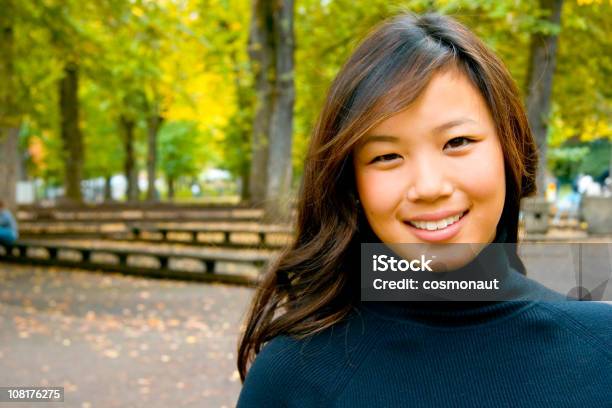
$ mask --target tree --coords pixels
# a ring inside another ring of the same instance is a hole
[[[147,178],[148,182],[147,195],[147,201],[157,201],[157,193],[155,185],[156,177],[158,136],[158,132],[163,122],[164,118],[158,114],[158,108],[154,108],[147,120]]]
[[[255,113],[253,125],[250,187],[249,187],[252,203],[258,205],[264,202],[266,198],[268,151],[270,127],[273,105],[274,57],[275,48],[274,41],[274,27],[272,6],[273,2],[262,0],[253,0],[249,42],[249,53],[251,60],[251,64],[255,79],[256,100],[255,107]]]
[[[127,115],[121,115],[119,119],[122,131],[122,136],[125,150],[124,167],[124,173],[127,183],[127,188],[126,197],[128,201],[138,201],[139,190],[138,189],[138,172],[134,150],[134,134],[135,120],[131,117]]]
[[[64,75],[59,82],[61,122],[61,136],[63,141],[65,172],[65,185],[66,189],[65,196],[68,200],[75,202],[82,202],[82,197],[80,185],[83,173],[83,137],[79,125],[78,77],[78,65],[73,62],[67,62],[64,68]]]
[[[225,94],[232,97],[231,103],[227,104],[230,109],[226,114],[228,118],[227,123],[220,128],[223,135],[217,165],[228,170],[235,178],[240,180],[240,198],[242,202],[251,202],[250,183],[251,155],[254,114],[255,94],[253,87],[253,76],[249,61],[248,46],[249,32],[243,28],[249,26],[250,15],[249,2],[241,0],[202,0],[198,9],[202,11],[203,20],[194,25],[203,44],[206,44],[205,57],[207,71],[218,74],[224,83]]]
[[[135,1],[111,10],[108,14],[108,25],[114,29],[107,41],[107,53],[105,73],[102,77],[119,118],[123,130],[125,150],[125,169],[130,172],[128,186],[130,200],[137,200],[137,170],[134,145],[137,139],[141,125],[146,129],[146,165],[148,185],[147,192],[147,200],[154,201],[158,197],[155,187],[158,152],[158,131],[165,120],[168,106],[177,94],[182,92],[183,81],[178,76],[178,72],[170,74],[166,61],[172,66],[178,58],[185,57],[175,50],[177,43],[190,42],[184,38],[188,31],[180,19],[178,9],[182,8],[172,3],[160,4],[156,2]]]
[[[105,181],[104,200],[112,200],[111,180],[113,176],[123,171],[125,152],[119,122],[116,118],[115,107],[104,88],[104,81],[100,81],[100,75],[94,79],[86,78],[81,82],[82,117],[84,133],[85,148],[84,177],[88,179],[102,177]]]
[[[545,172],[546,168],[547,134],[551,101],[553,78],[556,60],[558,32],[560,25],[563,0],[540,0],[540,6],[547,15],[547,23],[546,28],[532,34],[527,80],[527,88],[528,92],[526,102],[528,120],[534,133],[539,152],[540,159],[543,164],[539,166],[536,177],[538,195],[543,197],[546,190]]]
[[[290,216],[290,199],[292,175],[291,157],[293,133],[293,112],[295,96],[294,83],[294,30],[293,26],[294,6],[294,0],[278,1],[274,14],[274,21],[276,21],[276,28],[274,33],[276,46],[275,86],[274,91],[275,95],[270,126],[270,139],[265,212],[265,219],[272,221],[277,217],[285,222]]]
[[[187,121],[165,122],[159,131],[160,147],[160,153],[159,162],[160,168],[166,177],[168,186],[168,199],[174,198],[177,182],[180,178],[185,176],[192,177],[196,176],[198,172],[198,157],[202,155],[202,144],[196,123]]]
[[[253,148],[251,178],[252,182],[251,191],[254,200],[260,201],[263,195],[265,206],[265,219],[270,220],[285,220],[289,215],[289,198],[291,186],[291,156],[293,132],[293,110],[295,97],[294,84],[294,31],[293,26],[294,4],[293,0],[285,0],[274,2],[254,0],[251,30],[250,51],[256,78],[257,97],[255,119],[253,129]]]
[[[555,84],[553,91],[553,107],[552,128],[549,139],[549,144],[554,146],[578,138],[582,141],[589,142],[605,139],[612,141],[612,89],[608,86],[612,72],[612,61],[605,50],[612,48],[612,38],[609,34],[610,30],[610,16],[612,12],[612,3],[589,0],[582,0],[575,2],[566,2],[564,6],[563,26],[559,41],[558,60]],[[609,171],[612,175],[612,149],[608,159]],[[591,149],[601,149],[604,144],[590,143]],[[590,161],[590,157],[584,161]]]
[[[6,0],[3,5],[4,9],[0,15],[0,144],[0,197],[11,210],[15,210],[16,204],[16,197],[18,145],[18,136],[21,119],[15,97],[16,91],[16,81],[14,71],[14,30],[13,26],[14,8],[12,1]]]
[[[60,135],[63,145],[65,199],[75,202],[82,202],[81,183],[83,172],[84,153],[82,132],[80,128],[79,109],[79,75],[81,68],[87,64],[99,49],[94,35],[86,29],[88,20],[95,9],[81,8],[73,1],[59,2],[51,1],[47,3],[32,2],[41,14],[37,19],[38,23],[44,24],[48,33],[49,42],[55,58],[62,64],[62,73],[58,79],[57,85],[59,92]]]

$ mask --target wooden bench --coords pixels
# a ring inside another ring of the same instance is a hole
[[[257,282],[257,278],[246,274],[218,273],[217,264],[221,262],[253,265],[261,271],[274,255],[262,254],[244,254],[228,252],[222,253],[212,253],[204,251],[187,250],[178,252],[165,250],[146,250],[138,248],[108,247],[96,247],[81,245],[56,243],[47,241],[19,240],[10,246],[0,243],[0,261],[6,261],[19,263],[74,267],[93,270],[104,270],[159,278],[180,279],[202,281],[215,281],[227,283],[252,285]],[[170,267],[170,259],[186,259],[198,261],[205,271],[201,272]],[[153,258],[157,260],[157,267],[146,267],[134,265],[127,260],[134,256]],[[92,254],[110,254],[116,258],[117,263],[97,262],[92,260]],[[59,254],[64,251],[76,252],[80,254],[77,260],[68,258]],[[46,250],[46,257],[34,256],[30,255],[33,249]]]
[[[206,221],[211,220],[222,221],[259,221],[263,215],[263,208],[251,207],[244,204],[234,205],[213,205],[179,204],[114,203],[112,204],[61,206],[44,207],[38,206],[20,206],[17,212],[18,222],[51,222],[55,221],[66,222],[125,222],[142,220],[159,222],[168,221]]]
[[[136,225],[131,225],[130,229],[133,238],[139,240],[149,240],[143,237],[143,233],[154,234],[160,234],[162,242],[174,243],[207,244],[220,245],[226,247],[252,247],[253,245],[264,248],[276,248],[285,246],[285,243],[272,243],[267,241],[267,234],[280,234],[290,236],[294,232],[290,227],[268,226],[261,226],[254,228],[247,228],[238,226],[221,228],[217,227],[163,227]],[[258,238],[257,243],[253,244],[238,243],[231,240],[232,234],[256,234]],[[199,241],[197,236],[201,233],[208,233],[223,234],[223,240],[220,242]],[[191,237],[188,241],[180,240],[170,240],[167,235],[179,233],[183,234],[187,234]]]
[[[161,201],[153,202],[144,201],[138,202],[115,202],[91,203],[60,203],[52,205],[30,204],[19,204],[18,211],[35,213],[57,211],[88,211],[93,212],[113,210],[157,210],[161,209],[166,210],[198,210],[221,209],[244,209],[257,208],[245,203],[212,203],[176,202]]]
[[[89,224],[94,223],[99,224],[110,223],[114,224],[121,223],[141,221],[154,222],[205,222],[209,221],[222,222],[232,222],[236,221],[245,222],[261,221],[262,212],[260,210],[244,209],[219,209],[217,210],[207,210],[203,211],[199,210],[163,211],[134,210],[116,211],[101,211],[96,213],[86,212],[52,212],[45,214],[19,214],[18,221],[21,224],[31,225],[53,223],[82,223]]]
[[[179,226],[161,226],[134,224],[126,226],[124,230],[116,231],[106,231],[90,226],[86,228],[66,228],[58,231],[53,229],[37,227],[21,228],[21,236],[27,239],[47,239],[52,238],[77,239],[81,238],[96,239],[106,239],[124,241],[140,241],[195,245],[220,246],[231,248],[281,248],[287,244],[283,242],[271,242],[266,238],[270,234],[278,234],[290,237],[294,232],[289,226],[259,226],[255,227],[235,226],[218,227],[214,226],[187,227]],[[257,236],[257,242],[237,242],[231,239],[233,234],[248,234]],[[222,234],[223,240],[198,240],[199,234]],[[189,239],[171,239],[169,234],[185,234]],[[151,234],[157,235],[160,239],[152,238]]]

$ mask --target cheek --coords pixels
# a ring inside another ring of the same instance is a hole
[[[402,179],[392,171],[380,172],[382,171],[370,171],[362,169],[356,172],[356,177],[357,187],[361,202],[365,212],[370,216],[383,216],[392,214],[392,209],[396,207],[401,200],[402,196],[402,188],[398,180]]]
[[[488,218],[498,218],[501,214],[505,199],[505,175],[503,155],[498,142],[489,146],[484,146],[477,159],[473,158],[465,162],[459,174],[462,174],[464,189],[470,197],[471,201],[480,205],[482,209],[487,211],[487,214],[480,214]]]

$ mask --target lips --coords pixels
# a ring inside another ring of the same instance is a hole
[[[466,222],[466,219],[470,212],[469,209],[462,212],[448,213],[448,217],[454,217],[459,215],[459,218],[454,222],[440,229],[437,229],[437,222],[444,218],[436,220],[436,229],[431,230],[427,229],[422,229],[412,225],[412,222],[420,222],[418,221],[403,221],[404,225],[408,228],[415,237],[422,241],[427,242],[438,243],[447,242],[457,236],[463,228]],[[429,223],[434,221],[425,221]]]
[[[419,216],[405,222],[418,229],[422,230],[433,231],[440,230],[452,225],[460,220],[469,210],[463,210],[465,211],[451,213],[447,212],[441,212],[434,214]]]

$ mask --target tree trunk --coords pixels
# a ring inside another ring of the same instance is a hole
[[[276,70],[274,94],[270,131],[269,159],[268,160],[266,201],[264,218],[271,222],[283,222],[288,220],[290,215],[290,208],[289,201],[291,190],[292,168],[291,153],[292,149],[293,111],[295,95],[294,86],[294,33],[293,26],[294,4],[293,0],[276,1],[274,12],[275,32]]]
[[[250,166],[248,161],[241,168],[240,179],[241,177],[241,185],[240,198],[241,202],[248,202],[251,200],[250,187],[249,182],[250,184]]]
[[[156,201],[158,200],[155,184],[156,176],[157,154],[157,135],[160,127],[163,121],[162,117],[156,113],[148,118],[148,143],[147,166],[147,177],[148,181],[147,198],[148,201]]]
[[[8,127],[2,126],[0,130],[0,200],[2,200],[7,208],[13,212],[17,209],[16,196],[16,189],[18,178],[18,139],[19,129],[14,127]]]
[[[0,200],[4,201],[7,208],[14,212],[16,208],[16,194],[18,155],[18,137],[20,122],[19,110],[15,99],[16,91],[16,84],[13,61],[14,55],[13,12],[13,5],[11,1],[5,1],[4,9],[0,15],[0,140]]]
[[[168,177],[167,179],[168,195],[168,199],[173,199],[175,194],[175,178],[173,177]]]
[[[250,178],[250,174],[251,160],[247,150],[250,145],[250,134],[253,132],[249,132],[245,129],[252,125],[253,119],[247,116],[249,124],[246,124],[245,115],[250,111],[252,102],[249,97],[249,91],[245,85],[241,82],[241,65],[239,62],[235,51],[230,53],[234,68],[234,84],[236,92],[236,97],[238,110],[237,114],[240,119],[239,126],[241,130],[240,145],[240,155],[239,171],[241,182],[240,201],[247,203],[251,201]]]
[[[112,183],[111,185],[112,176],[106,176],[105,178],[104,191],[104,201],[112,201]]]
[[[123,130],[123,137],[125,152],[124,171],[127,182],[127,190],[126,194],[127,200],[132,202],[138,200],[138,185],[137,170],[134,149],[134,128],[135,124],[133,120],[122,115],[120,118],[121,126]]]
[[[526,103],[528,119],[537,143],[540,161],[536,177],[538,196],[544,197],[546,189],[546,182],[545,177],[547,158],[547,135],[553,79],[556,60],[558,36],[539,32],[532,34],[531,41],[529,65],[527,76],[527,96]],[[555,25],[560,26],[563,0],[540,0],[540,9],[548,11],[548,22]]]
[[[268,221],[278,221],[286,219],[289,214],[289,196],[291,188],[291,159],[294,94],[294,41],[293,24],[294,0],[280,0],[273,2],[262,0],[254,0],[251,26],[249,54],[251,59],[255,76],[256,98],[256,105],[253,129],[253,150],[250,177],[251,202],[256,205],[264,203],[265,217]]]
[[[272,105],[271,100],[274,96],[272,92],[274,80],[274,27],[272,2],[265,0],[253,0],[252,7],[252,14],[249,41],[249,54],[255,81],[256,99],[253,126],[251,165],[249,188],[251,196],[251,203],[256,206],[260,205],[266,200],[267,170],[270,120],[272,113]]]
[[[82,195],[80,185],[82,178],[83,161],[84,157],[82,134],[79,127],[78,76],[78,64],[71,62],[67,62],[64,68],[64,75],[59,83],[60,99],[61,128],[64,156],[64,170],[65,168],[64,182],[66,190],[65,195],[66,199],[73,202],[82,202]]]

